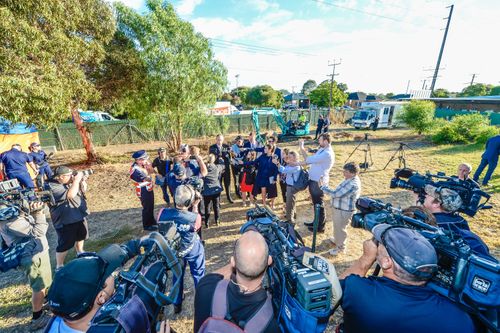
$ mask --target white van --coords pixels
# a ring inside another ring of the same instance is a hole
[[[368,102],[362,103],[361,107],[354,115],[351,120],[351,125],[357,129],[364,128],[374,129],[376,118],[378,117],[378,124],[377,128],[391,128],[401,124],[397,116],[401,112],[403,105],[407,102],[398,102],[384,101],[382,102]]]

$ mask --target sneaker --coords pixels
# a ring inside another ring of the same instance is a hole
[[[338,255],[336,254],[344,253],[345,249],[342,247],[335,246],[335,247],[329,250],[329,254],[333,256]]]
[[[30,329],[33,331],[35,331],[43,328],[46,327],[51,318],[51,316],[48,312],[44,311],[43,311],[42,315],[38,318],[34,320],[32,319],[30,323]]]

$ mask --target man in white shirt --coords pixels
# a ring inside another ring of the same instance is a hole
[[[324,232],[325,222],[325,212],[323,203],[324,193],[320,188],[319,184],[320,178],[327,184],[329,180],[329,173],[335,161],[335,155],[330,143],[330,136],[328,133],[324,133],[319,136],[318,142],[319,141],[320,148],[313,156],[308,156],[304,146],[304,140],[300,140],[299,143],[300,152],[305,160],[304,161],[292,164],[302,166],[309,165],[309,191],[314,205],[320,204],[318,231],[320,233]],[[306,222],[305,224],[311,232],[313,229],[313,222]]]

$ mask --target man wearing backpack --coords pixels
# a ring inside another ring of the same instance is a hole
[[[242,234],[235,245],[234,252],[229,264],[211,274],[206,275],[199,283],[196,289],[194,319],[194,332],[223,332],[227,333],[236,332],[268,333],[280,331],[272,309],[271,298],[262,287],[262,281],[268,267],[272,262],[265,239],[260,233],[251,230]]]
[[[18,253],[20,267],[28,277],[32,293],[32,318],[30,327],[33,331],[44,327],[48,322],[50,318],[49,314],[43,310],[43,305],[47,289],[52,284],[52,276],[49,252],[49,247],[46,235],[48,224],[45,216],[42,211],[44,206],[43,202],[31,202],[29,205],[30,215],[14,205],[0,204],[0,235],[5,246],[10,248],[17,245],[25,244],[21,252]],[[4,271],[14,267],[2,267],[1,271]],[[0,262],[6,265],[5,258],[1,258]]]

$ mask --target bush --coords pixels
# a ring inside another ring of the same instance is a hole
[[[469,114],[454,117],[450,122],[444,121],[436,122],[437,126],[432,138],[432,142],[439,144],[462,143],[484,143],[490,137],[495,135],[499,132],[497,128],[493,126],[489,126],[489,122],[488,118],[479,114]]]
[[[402,121],[410,128],[418,132],[419,135],[423,133],[427,133],[431,131],[434,126],[435,104],[430,101],[417,100],[413,100],[409,103],[403,106],[403,111],[399,118]]]

